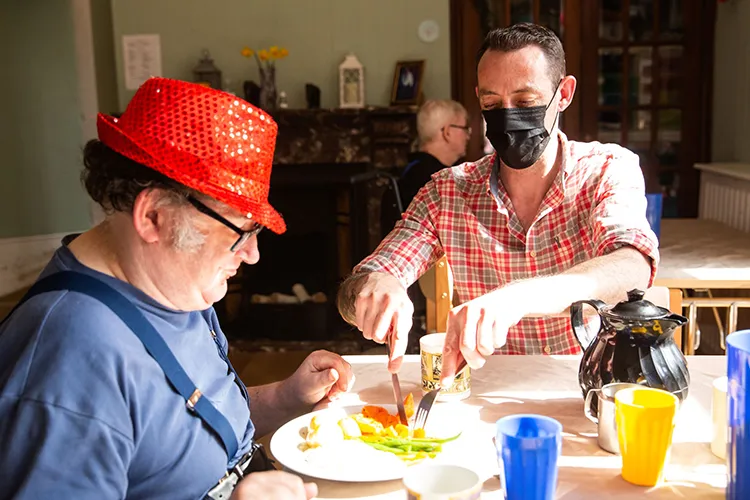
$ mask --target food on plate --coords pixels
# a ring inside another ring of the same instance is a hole
[[[423,429],[413,429],[400,423],[398,414],[391,414],[383,406],[367,405],[358,413],[340,418],[331,413],[323,412],[312,417],[307,429],[303,429],[304,442],[302,448],[306,450],[337,445],[343,441],[354,440],[363,443],[376,450],[393,454],[403,461],[412,464],[428,458],[433,458],[442,451],[442,444],[456,439],[459,435],[443,439],[427,437]],[[413,396],[410,392],[404,401],[407,419],[414,415],[414,405]]]
[[[333,419],[323,413],[313,417],[308,427],[308,431],[305,438],[306,445],[311,448],[321,446],[327,443],[333,443],[345,440],[343,428]]]

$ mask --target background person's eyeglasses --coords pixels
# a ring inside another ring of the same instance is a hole
[[[459,125],[451,124],[447,127],[455,128],[463,130],[469,135],[471,135],[472,131],[472,130],[471,126],[465,125]]]
[[[232,230],[239,235],[238,240],[230,247],[230,251],[235,252],[250,238],[257,235],[263,228],[263,226],[254,221],[251,229],[245,231],[232,223],[221,215],[204,204],[192,196],[187,196],[187,199],[197,210],[206,215],[221,223]]]

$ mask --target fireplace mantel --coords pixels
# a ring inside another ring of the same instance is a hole
[[[370,107],[361,109],[279,109],[270,113],[279,125],[279,131],[274,161],[276,165],[339,164],[367,164],[374,168],[388,169],[402,167],[407,164],[407,154],[417,148],[416,107]]]

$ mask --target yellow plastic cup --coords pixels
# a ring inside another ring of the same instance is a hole
[[[654,486],[662,480],[672,441],[675,419],[679,403],[678,398],[667,391],[645,387],[619,390],[615,396],[616,415],[618,439],[622,457],[622,475],[625,480],[633,484],[644,486]]]

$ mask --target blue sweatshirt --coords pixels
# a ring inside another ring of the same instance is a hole
[[[28,301],[0,326],[0,498],[39,499],[200,499],[225,474],[228,458],[221,442],[195,414],[187,410],[183,398],[169,385],[161,369],[129,328],[101,302],[76,292],[60,291],[41,294]],[[215,331],[226,353],[227,342],[218,324],[214,310],[183,312],[167,309],[131,285],[81,265],[67,247],[67,237],[42,274],[71,270],[94,276],[115,288],[138,306],[166,342],[186,372],[204,394],[231,423],[240,446],[233,463],[249,449],[254,434],[248,404],[225,361],[221,358],[210,332]]]

